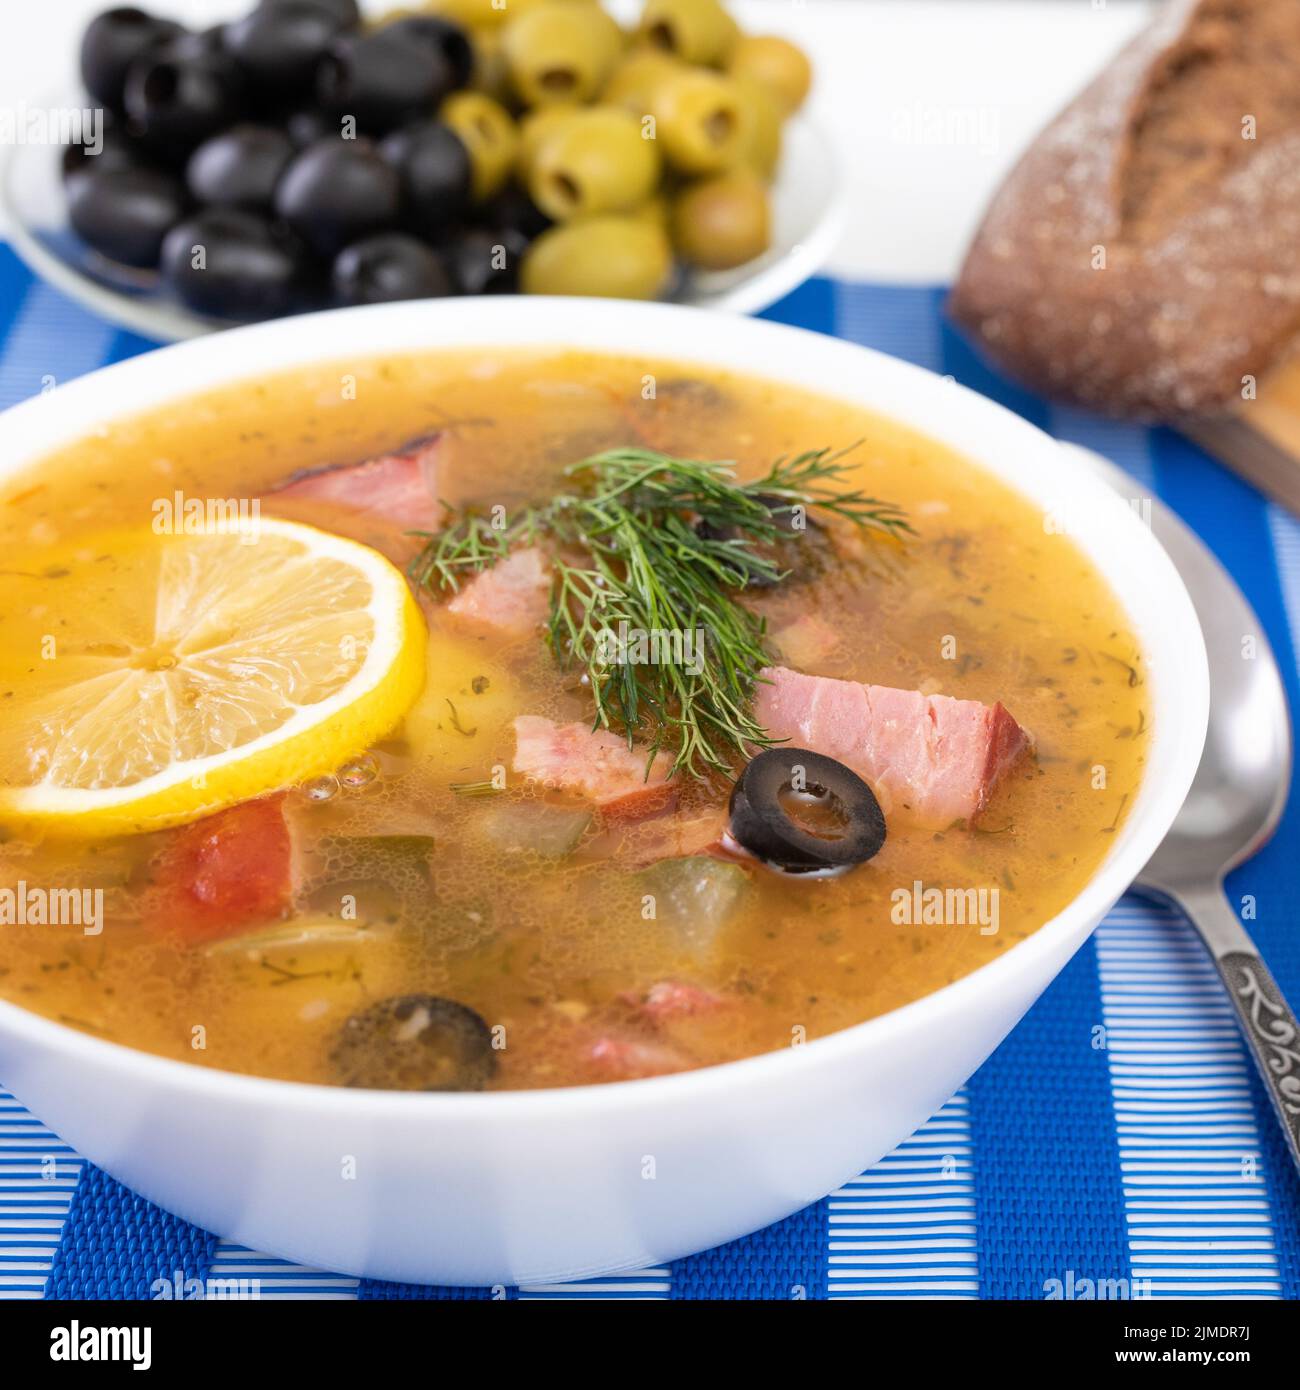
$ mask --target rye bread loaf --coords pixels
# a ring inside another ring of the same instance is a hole
[[[1149,27],[1039,136],[995,196],[973,243],[950,302],[951,312],[995,362],[1039,392],[1125,417],[1172,420],[1222,412],[1242,400],[1244,378],[1259,379],[1286,357],[1300,332],[1300,4],[1295,0],[1171,0]]]

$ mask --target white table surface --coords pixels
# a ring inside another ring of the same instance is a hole
[[[827,269],[843,277],[937,283],[951,278],[986,199],[1019,152],[1049,116],[1139,28],[1151,7],[1145,0],[737,0],[733,10],[746,30],[785,33],[811,53],[818,73],[812,111],[838,137],[847,187],[848,215],[845,234]],[[111,0],[4,0],[0,28],[0,104],[14,106],[74,89],[76,43],[84,22]],[[251,0],[135,0],[146,7],[197,26],[244,12]]]

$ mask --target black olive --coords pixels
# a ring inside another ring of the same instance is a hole
[[[243,91],[239,70],[230,57],[222,52],[164,47],[151,51],[130,65],[125,84],[125,108],[133,127],[147,144],[165,154],[187,153],[202,141],[233,122],[241,114]]]
[[[106,110],[102,134],[102,140],[98,153],[92,154],[85,144],[73,144],[66,147],[62,157],[62,170],[65,177],[82,170],[115,171],[147,165],[147,154],[114,117]]]
[[[139,57],[165,40],[184,32],[179,24],[156,18],[135,7],[118,7],[104,12],[95,17],[84,32],[80,50],[80,73],[86,89],[95,100],[113,110],[122,110],[124,85],[128,68]]]
[[[458,135],[447,126],[433,119],[412,124],[390,134],[381,143],[380,152],[401,176],[405,196],[407,221],[419,235],[434,239],[464,214],[470,205],[472,168],[469,153]]]
[[[374,303],[452,295],[456,291],[442,260],[428,245],[412,236],[400,233],[384,233],[364,239],[345,248],[335,260],[331,275],[331,288],[335,302],[345,305]]]
[[[285,129],[292,143],[298,148],[302,148],[328,137],[339,137],[341,132],[339,119],[314,107],[306,107],[292,113],[285,118]]]
[[[317,68],[316,95],[321,105],[336,116],[354,116],[360,130],[381,135],[416,118],[432,114],[445,96],[456,86],[450,61],[428,47],[391,38],[381,29],[373,33],[336,40]]]
[[[318,8],[324,10],[337,19],[344,29],[353,29],[359,26],[361,19],[360,11],[356,0],[309,0]],[[265,9],[274,8],[286,0],[262,0],[258,8]]]
[[[302,248],[263,217],[248,211],[225,208],[205,210],[175,226],[164,239],[160,266],[164,280],[190,308],[208,315],[240,320],[282,314],[300,305],[309,273],[309,260]]]
[[[414,1091],[475,1091],[485,1089],[496,1073],[496,1059],[491,1030],[479,1013],[456,1001],[431,995],[411,994],[381,1001],[350,1017],[337,1035],[329,1058],[342,1085],[371,1089]]]
[[[157,51],[159,55],[171,58],[187,58],[197,55],[222,53],[225,25],[217,25],[198,31],[183,31],[166,39]]]
[[[471,295],[516,292],[519,264],[527,243],[516,232],[486,228],[468,228],[450,241],[447,252],[458,291],[462,294]]]
[[[551,219],[537,207],[525,190],[512,181],[480,208],[481,219],[487,227],[511,229],[516,231],[527,241],[532,241],[552,225]]]
[[[344,246],[373,233],[395,227],[402,209],[401,179],[369,140],[326,138],[301,151],[289,165],[276,188],[276,212],[321,256],[331,260]]]
[[[188,203],[182,183],[165,172],[144,168],[99,169],[88,166],[70,176],[66,183],[69,222],[79,237],[106,257],[131,266],[143,268],[156,267],[164,235],[184,214]]]
[[[773,867],[793,872],[846,868],[868,861],[882,848],[886,837],[885,819],[871,788],[852,770],[836,760],[808,750],[782,747],[764,750],[748,764],[733,788],[730,804],[730,835],[742,848]]]
[[[394,37],[429,48],[449,65],[455,89],[468,85],[474,64],[473,48],[466,31],[456,24],[436,16],[415,14],[403,17],[385,26],[382,32],[389,37]]]
[[[313,89],[317,64],[344,27],[342,19],[313,0],[277,0],[226,26],[223,43],[226,50],[237,62],[254,94],[280,103],[304,96]]]
[[[294,155],[294,148],[288,135],[277,129],[244,123],[212,137],[196,149],[188,161],[185,180],[193,197],[202,204],[269,211],[279,178]]]

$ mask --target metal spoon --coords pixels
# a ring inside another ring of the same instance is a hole
[[[1168,835],[1139,875],[1135,889],[1176,904],[1196,928],[1211,953],[1285,1134],[1292,1158],[1300,1168],[1300,1025],[1224,893],[1224,877],[1267,842],[1282,815],[1290,784],[1292,760],[1291,729],[1283,683],[1261,623],[1230,576],[1194,533],[1158,501],[1151,499],[1152,531],[1172,558],[1198,611],[1209,656],[1211,692],[1208,737],[1191,790]],[[1066,446],[1086,458],[1115,490],[1130,499],[1141,485],[1093,451]],[[1245,640],[1253,641],[1253,653],[1243,649]]]

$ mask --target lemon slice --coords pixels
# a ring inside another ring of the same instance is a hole
[[[24,567],[21,556],[0,557],[0,817],[80,836],[140,832],[191,820],[237,802],[330,771],[396,726],[421,689],[425,667],[425,625],[403,577],[384,557],[368,547],[300,524],[265,518],[245,533],[161,536],[149,531],[102,536]]]

